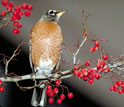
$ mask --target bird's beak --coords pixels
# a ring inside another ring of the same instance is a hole
[[[66,13],[68,11],[62,11],[60,12],[59,12],[55,15],[60,16]]]

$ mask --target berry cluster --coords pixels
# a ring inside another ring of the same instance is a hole
[[[75,75],[79,78],[85,80],[83,81],[88,81],[89,84],[92,84],[94,81],[94,79],[100,79],[101,75],[103,72],[106,73],[110,71],[109,67],[104,66],[106,65],[105,61],[108,60],[108,57],[105,53],[103,56],[102,54],[102,59],[97,59],[96,69],[91,68],[87,68],[89,65],[90,67],[90,61],[88,60],[86,60],[84,66],[85,64],[86,68],[81,68],[78,66],[77,65],[75,66],[74,67],[73,75]]]
[[[93,52],[95,52],[95,50],[99,50],[99,46],[100,42],[96,40],[94,43],[94,46],[90,47],[90,51]]]
[[[102,59],[97,59],[97,63],[96,66],[98,70],[100,73],[105,72],[105,73],[110,71],[109,67],[105,67],[106,64],[105,61],[101,60]]]
[[[60,80],[56,80],[55,83],[55,85],[49,84],[47,87],[46,93],[49,97],[48,101],[49,103],[53,103],[54,101],[54,99],[57,95],[57,103],[60,104],[61,104],[63,100],[64,100],[66,96],[63,94],[63,87],[66,87],[59,84],[62,82]],[[67,93],[68,98],[73,98],[73,93],[70,93],[67,89],[68,93],[68,95]],[[58,95],[59,91],[60,93],[59,87],[61,87],[62,89],[62,94],[60,94],[59,98]]]
[[[7,10],[3,10],[1,13],[1,16],[4,17],[8,14],[11,16],[11,21],[13,21],[14,28],[13,31],[14,34],[19,34],[20,32],[19,28],[23,27],[22,26],[22,25],[19,21],[22,17],[22,16],[26,15],[24,16],[30,16],[31,15],[30,11],[32,10],[32,5],[29,4],[29,5],[25,3],[24,3],[21,5],[14,5],[16,4],[12,1],[4,0],[2,0],[1,3],[2,6],[7,8],[5,9]]]
[[[92,84],[94,81],[94,79],[99,79],[100,77],[100,75],[98,71],[94,69],[89,68],[87,69],[83,68],[83,69],[78,70],[78,66],[75,66],[74,69],[73,75],[75,75],[79,78],[85,80],[83,81],[88,81],[89,84]]]
[[[0,82],[0,92],[2,92],[6,89],[2,86],[1,86],[3,82],[2,81],[1,79]]]
[[[117,92],[120,94],[124,93],[124,82],[121,80],[117,81],[113,84],[114,85],[110,87],[110,91]]]

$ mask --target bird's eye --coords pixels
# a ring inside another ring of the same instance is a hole
[[[51,11],[48,12],[51,14],[55,13],[51,10]]]
[[[49,10],[48,13],[49,15],[53,15],[54,17],[55,13],[53,10]]]

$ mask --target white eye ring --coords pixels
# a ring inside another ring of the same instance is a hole
[[[54,10],[50,10],[49,9],[48,14],[54,16],[56,11]]]

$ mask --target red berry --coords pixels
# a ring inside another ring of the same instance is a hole
[[[89,79],[88,82],[89,84],[93,84],[94,80],[93,79]]]
[[[94,78],[93,74],[89,74],[88,77],[89,79],[93,79]]]
[[[95,46],[95,50],[99,50],[99,46]]]
[[[124,90],[124,82],[121,86],[121,88],[123,88]]]
[[[124,93],[123,92],[123,89],[119,89],[118,92],[120,94]]]
[[[57,88],[55,88],[53,89],[54,93],[58,93],[59,91],[59,89]]]
[[[16,15],[16,19],[19,20],[22,18],[18,15]]]
[[[2,85],[0,88],[0,92],[4,91],[5,89]]]
[[[112,86],[108,89],[111,91],[115,90],[114,89],[114,87]]]
[[[1,81],[3,80],[0,80],[0,84],[1,86],[3,82]]]
[[[83,76],[82,79],[85,81],[87,81],[88,78]]]
[[[92,69],[90,68],[88,68],[87,71],[88,74],[92,72]]]
[[[77,70],[76,70],[72,73],[75,75],[79,75],[79,71]]]
[[[94,44],[96,46],[97,46],[101,43],[99,41],[95,41]]]
[[[78,78],[81,78],[82,75],[83,77],[82,73],[79,72],[77,75]]]
[[[74,66],[74,70],[77,70],[79,67],[78,66]]]
[[[23,3],[21,7],[22,7],[22,9],[26,10],[28,7],[29,6],[25,3]]]
[[[104,71],[104,68],[102,67],[98,69],[101,73]]]
[[[113,86],[115,88],[119,87],[118,86],[116,82]]]
[[[82,74],[84,75],[82,76],[88,76],[88,72],[86,71],[85,70]]]
[[[86,72],[86,69],[82,68],[84,69],[81,69],[80,73],[81,71],[81,73]]]
[[[91,47],[90,50],[92,52],[96,51],[95,50],[95,47]]]
[[[120,80],[115,83],[119,86],[123,84],[123,82],[124,81]]]
[[[32,10],[33,6],[32,8],[32,5],[28,5],[28,10]]]
[[[53,86],[49,85],[48,84],[47,89],[52,89],[52,87]]]
[[[94,73],[98,73],[98,71],[94,69],[91,71]]]
[[[103,68],[105,66],[105,62],[103,61],[100,62],[100,63],[102,66]]]
[[[15,34],[19,34],[20,32],[21,31],[17,29],[13,29],[13,33]]]
[[[48,95],[49,97],[53,97],[54,95],[54,91],[51,91]]]
[[[95,76],[96,79],[99,79],[100,78],[100,74],[96,73]]]
[[[62,100],[61,99],[57,99],[57,103],[60,104],[62,103]]]
[[[67,97],[68,95],[68,98],[73,98],[74,94],[73,96],[73,93],[69,92],[71,93],[68,93]]]
[[[53,90],[51,89],[47,89],[46,92],[47,95],[51,93],[52,93]]]
[[[12,1],[10,1],[9,4],[10,7],[14,7],[14,2]]]
[[[101,66],[101,64],[97,63],[96,67],[99,69]]]
[[[7,11],[12,12],[12,7],[9,6],[5,9],[7,9]]]
[[[110,71],[109,67],[106,67],[105,70],[105,72],[109,72]]]
[[[85,65],[88,66],[90,66],[90,61],[85,61]]]
[[[17,27],[20,28],[22,27],[22,24],[20,23],[18,23]]]
[[[118,88],[114,88],[114,90],[113,88],[114,92],[118,91]]]
[[[8,1],[6,0],[2,0],[1,3],[2,6],[7,6],[8,5]]]
[[[18,27],[16,26],[20,23],[16,21],[12,24],[16,27]]]
[[[124,89],[122,89],[122,90],[124,94]]]
[[[17,11],[13,11],[13,16],[15,16],[19,13]]]
[[[64,100],[65,99],[65,95],[63,94],[61,94],[60,97],[60,99]]]
[[[88,35],[87,34],[84,30],[83,35],[84,36]]]
[[[1,13],[1,16],[5,16],[6,14],[5,10],[4,12],[3,10]]]
[[[53,103],[54,101],[54,99],[53,98],[49,98],[48,101],[49,103]]]
[[[102,59],[107,60],[108,60],[108,56],[107,55],[103,55],[102,58]]]
[[[56,80],[55,83],[56,86],[59,86],[60,84],[60,80]]]
[[[100,63],[101,61],[101,59],[97,59],[97,62]]]
[[[21,10],[21,8],[18,4],[15,8],[15,11],[20,12]]]
[[[12,16],[11,19],[14,21],[17,19],[16,16]]]
[[[23,14],[23,12],[21,11],[17,14],[20,16],[24,15]]]
[[[30,16],[31,15],[30,11],[25,11],[25,16]]]

